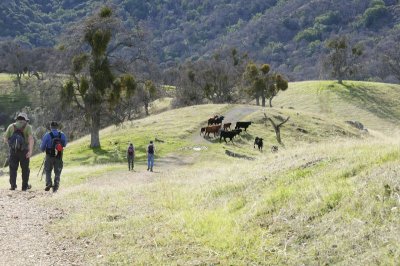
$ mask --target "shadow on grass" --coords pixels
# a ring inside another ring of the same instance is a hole
[[[356,86],[348,84],[342,84],[347,90],[338,90],[337,92],[340,97],[351,103],[356,104],[357,107],[367,110],[379,117],[385,119],[387,119],[393,122],[399,122],[400,118],[400,112],[397,106],[393,100],[386,100],[379,96],[382,92],[369,88],[365,86]]]

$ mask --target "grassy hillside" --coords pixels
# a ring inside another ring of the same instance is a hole
[[[56,194],[37,200],[39,204],[58,206],[67,214],[64,218],[54,223],[50,229],[59,237],[68,239],[83,247],[89,264],[151,265],[209,265],[213,264],[232,265],[284,265],[351,264],[358,265],[393,264],[400,259],[399,201],[400,185],[398,178],[400,160],[399,137],[396,133],[386,134],[399,118],[395,105],[398,86],[354,82],[352,88],[342,87],[330,82],[293,83],[291,88],[274,99],[275,108],[254,108],[254,112],[239,118],[240,111],[249,107],[242,105],[204,105],[172,110],[125,124],[121,128],[110,127],[101,131],[102,150],[88,150],[89,137],[70,143],[65,155],[65,164],[60,191]],[[198,138],[199,129],[211,115],[237,113],[237,119],[253,121],[252,126],[232,143],[224,144],[213,138]],[[271,126],[264,120],[264,111],[277,122],[290,115],[290,120],[282,129],[282,136],[285,146],[280,146],[278,153],[270,153],[269,146],[277,144]],[[144,164],[144,149],[148,141],[157,138],[164,142],[156,142],[157,153],[155,173],[148,173]],[[129,141],[133,141],[138,150],[138,161],[133,172],[128,172],[123,154]],[[359,120],[375,131],[373,135],[364,134],[343,122],[348,119]],[[33,157],[31,179],[35,190],[45,186],[36,176],[42,157]],[[264,137],[265,150],[261,153],[253,148],[254,136]],[[255,159],[247,160],[225,156],[225,148]],[[377,107],[370,108],[372,103],[384,103],[385,117]],[[354,88],[363,91],[363,95],[344,93]],[[329,104],[319,95],[320,90],[329,95]],[[0,182],[0,186],[7,187],[7,181],[4,177]],[[373,127],[384,123],[385,128]]]
[[[8,74],[0,73],[0,93],[2,94],[10,91],[10,90],[13,86],[11,76]]]
[[[274,106],[292,107],[296,110],[300,110],[312,113],[317,113],[325,116],[331,118],[343,120],[357,120],[364,124],[368,129],[389,133],[399,128],[400,116],[400,86],[391,84],[381,83],[350,81],[345,81],[343,86],[333,81],[306,81],[289,83],[289,90],[282,92],[273,101]]]

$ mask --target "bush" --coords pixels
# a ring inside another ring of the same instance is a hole
[[[385,5],[375,5],[375,6],[368,8],[365,12],[362,17],[363,24],[367,27],[371,27],[375,25],[376,25],[377,22],[385,18],[389,15],[387,8]]]
[[[310,28],[308,28],[298,33],[294,38],[296,42],[298,42],[302,40],[307,40],[305,41],[311,42],[316,40],[320,40],[321,36],[321,31],[318,29],[314,27]]]
[[[340,16],[338,11],[331,11],[327,13],[326,13],[315,18],[315,23],[326,25],[330,25],[337,24],[340,22]]]

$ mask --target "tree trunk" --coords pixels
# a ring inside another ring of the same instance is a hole
[[[100,126],[100,116],[99,111],[95,112],[91,115],[91,141],[90,148],[99,148],[100,146],[100,140],[99,136]]]
[[[276,138],[278,143],[282,145],[285,145],[282,142],[280,132],[280,128],[291,118],[289,117],[285,120],[279,124],[278,125],[270,118],[264,112],[264,117],[268,120],[269,120],[274,129],[274,130],[276,134]]]
[[[21,81],[22,77],[22,73],[18,72],[17,72],[16,76],[17,78],[17,83],[19,91],[21,91],[22,82]]]
[[[146,116],[149,116],[149,104],[150,103],[146,102],[144,104]]]
[[[258,95],[256,98],[256,105],[259,106],[260,104],[260,98]]]
[[[280,132],[280,127],[273,128],[275,129],[275,130],[277,142],[282,145],[281,137]]]
[[[269,105],[272,109],[272,102],[273,96],[269,98]]]
[[[262,107],[265,107],[266,105],[266,97],[264,96],[262,96]]]

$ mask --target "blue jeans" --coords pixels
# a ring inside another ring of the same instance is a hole
[[[154,154],[148,154],[148,169],[152,169],[151,170],[153,169],[154,161]]]

